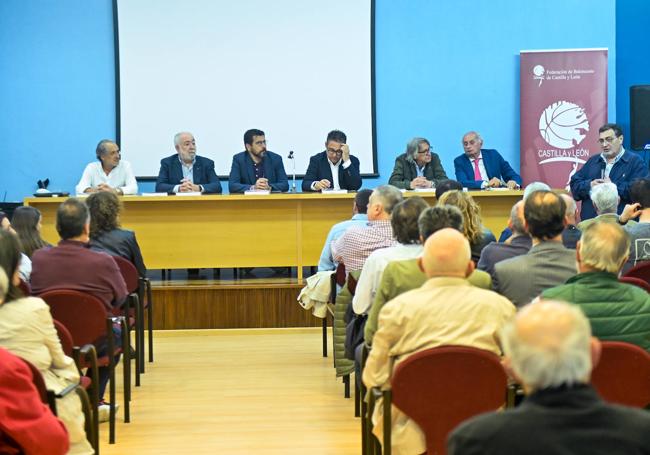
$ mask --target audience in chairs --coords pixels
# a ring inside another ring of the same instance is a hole
[[[581,232],[576,225],[578,212],[576,202],[569,194],[563,193],[559,193],[566,205],[566,211],[565,213],[567,224],[562,233],[562,243],[567,248],[575,250],[577,243],[581,236]]]
[[[409,259],[405,260],[389,262],[384,270],[371,307],[368,311],[368,317],[364,331],[364,341],[371,346],[373,337],[377,329],[378,318],[381,310],[385,304],[403,293],[420,287],[427,281],[427,277],[418,259]],[[418,226],[422,244],[433,234],[441,229],[451,228],[463,233],[463,216],[458,208],[450,205],[439,205],[425,210],[419,215]],[[485,289],[491,289],[491,281],[489,276],[485,271],[474,270],[467,279],[471,285]]]
[[[33,256],[32,291],[37,294],[56,289],[66,289],[89,293],[101,300],[109,314],[123,303],[128,294],[124,280],[117,265],[112,257],[105,253],[90,250],[89,246],[90,218],[87,206],[79,199],[71,198],[61,204],[57,211],[56,229],[62,239],[56,247],[38,250]],[[100,367],[99,399],[103,402],[103,396],[109,377],[109,367]],[[116,346],[121,346],[120,329],[114,326]],[[106,342],[97,344],[98,356],[104,355],[106,348]],[[108,406],[102,405],[102,420]]]
[[[395,206],[403,200],[402,193],[396,188],[390,185],[383,185],[376,188],[370,196],[367,211],[368,221],[367,225],[358,227],[350,227],[337,241],[332,244],[332,251],[333,257],[336,262],[345,264],[346,272],[361,270],[368,256],[375,250],[395,245],[395,241],[390,219]]]
[[[26,282],[30,281],[32,269],[32,263],[30,257],[23,252],[21,252],[21,258],[19,268],[19,275],[22,280]],[[11,224],[8,218],[5,213],[0,211],[0,230],[4,231],[9,232],[15,235],[16,233]]]
[[[558,454],[591,455],[595,454],[620,455],[648,453],[650,445],[650,415],[646,411],[605,403],[588,383],[592,368],[597,364],[600,350],[599,342],[591,336],[589,322],[578,307],[555,301],[541,301],[527,306],[520,311],[515,321],[507,326],[503,335],[503,344],[506,357],[504,363],[513,375],[522,385],[527,396],[521,405],[515,409],[481,415],[462,424],[449,436],[448,451],[449,455],[500,454],[554,455]]]
[[[637,286],[618,282],[618,276],[629,255],[630,241],[627,233],[617,224],[598,221],[589,225],[584,232],[576,253],[579,273],[571,278],[564,284],[544,291],[541,297],[566,301],[580,306],[591,323],[593,334],[603,341],[623,341],[638,345],[650,352],[650,294]]]
[[[475,264],[478,263],[482,249],[491,242],[496,240],[494,234],[488,229],[483,226],[480,215],[480,208],[469,193],[457,190],[451,190],[442,194],[438,200],[438,205],[452,205],[458,207],[463,215],[463,230],[466,237],[469,240],[472,254],[472,259]]]
[[[363,382],[368,387],[390,388],[391,375],[395,365],[410,355],[422,350],[443,345],[464,345],[486,350],[498,354],[502,353],[498,343],[498,331],[515,315],[515,307],[505,298],[491,291],[471,286],[467,279],[474,269],[469,242],[461,233],[454,229],[446,228],[435,233],[426,241],[421,261],[423,269],[429,279],[421,288],[405,293],[385,304],[379,315],[378,327],[366,365],[363,371]],[[427,450],[424,435],[415,423],[393,406],[392,415],[392,439],[394,454],[421,454]],[[378,401],[373,416],[374,434],[382,435],[382,406]]]
[[[64,355],[47,303],[37,297],[24,297],[17,287],[20,256],[19,241],[14,234],[0,230],[0,266],[10,279],[6,300],[0,307],[0,346],[32,363],[42,374],[48,389],[58,392],[79,381],[79,373],[72,359]],[[69,394],[57,401],[58,415],[64,423],[69,433],[71,454],[92,454],[93,450],[88,441],[84,429],[84,418],[79,397],[75,394]]]
[[[22,206],[16,208],[13,214],[11,223],[13,228],[20,240],[22,251],[27,257],[31,258],[34,252],[39,249],[52,246],[41,237],[41,221],[42,217],[39,210],[30,206]]]
[[[562,197],[550,191],[535,191],[524,201],[524,217],[527,229],[532,238],[532,247],[529,252],[523,255],[502,261],[496,264],[493,279],[494,289],[512,301],[518,307],[527,304],[544,290],[563,283],[570,277],[577,273],[575,261],[575,251],[565,248],[562,242],[562,233],[567,224],[566,215],[566,205]]]
[[[146,277],[146,267],[134,232],[120,227],[119,216],[122,209],[122,204],[116,195],[111,192],[99,192],[91,194],[86,201],[90,216],[90,248],[97,251],[103,251],[111,255],[123,257],[135,265],[140,277]]]

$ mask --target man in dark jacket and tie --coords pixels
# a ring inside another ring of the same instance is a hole
[[[196,143],[193,135],[188,132],[178,132],[174,138],[174,143],[177,154],[162,159],[158,177],[156,183],[156,192],[167,192],[180,193],[184,192],[221,193],[222,189],[214,168],[214,161],[196,155]]]
[[[326,150],[311,157],[310,162],[302,183],[302,192],[330,190],[349,190],[356,191],[362,186],[362,180],[360,174],[360,164],[358,159],[350,154],[346,136],[342,131],[334,130],[328,133],[325,144]]]

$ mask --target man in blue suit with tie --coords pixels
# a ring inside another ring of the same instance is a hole
[[[266,149],[265,133],[257,129],[252,129],[245,132],[244,139],[246,151],[234,155],[229,178],[229,193],[242,193],[246,191],[263,190],[279,192],[287,192],[289,187],[281,156]]]
[[[521,186],[522,182],[520,175],[516,173],[508,163],[496,150],[490,149],[482,149],[483,141],[477,132],[471,131],[464,135],[462,142],[465,153],[455,158],[454,163],[456,179],[466,188],[473,189],[498,188],[504,181],[508,189],[515,189]]]
[[[215,172],[213,160],[196,155],[196,144],[193,135],[188,132],[178,132],[174,138],[174,143],[177,154],[162,159],[159,173],[156,183],[156,192],[171,192],[175,193],[190,192],[213,193],[218,194],[222,192],[221,185]]]
[[[302,192],[329,190],[358,190],[362,184],[359,160],[350,154],[346,136],[342,131],[334,130],[328,133],[325,144],[326,150],[311,157],[310,162],[302,183]]]

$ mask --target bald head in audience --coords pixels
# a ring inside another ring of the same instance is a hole
[[[471,249],[468,241],[461,232],[451,228],[445,228],[436,232],[429,237],[425,243],[424,248],[423,255],[421,259],[422,268],[428,278],[445,276],[466,278],[474,271],[474,264],[471,258]]]
[[[567,223],[571,225],[575,225],[577,216],[577,206],[575,200],[570,195],[565,193],[561,193],[560,196],[564,201],[566,205],[565,215],[567,220]]]

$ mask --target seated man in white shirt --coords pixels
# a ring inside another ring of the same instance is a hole
[[[76,194],[92,193],[100,191],[110,191],[120,195],[132,195],[138,193],[138,186],[130,164],[126,161],[121,160],[120,150],[118,145],[114,142],[110,140],[104,139],[99,142],[96,149],[96,154],[98,162],[89,163],[86,167],[79,182],[76,187]]]

